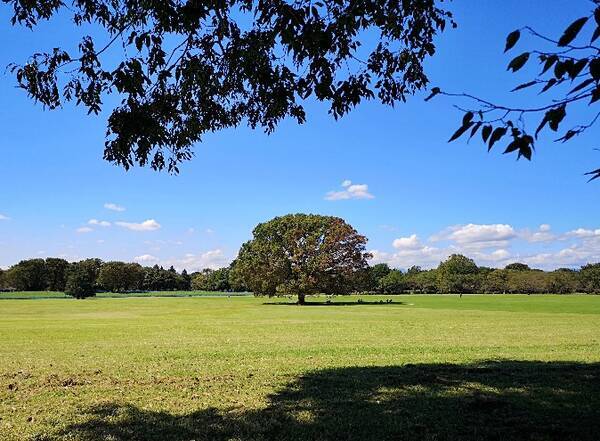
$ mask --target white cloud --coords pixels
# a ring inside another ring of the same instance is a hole
[[[77,229],[76,228],[76,232],[80,234],[91,233],[89,232],[95,231],[92,228],[88,227],[81,227]]]
[[[212,229],[211,228],[207,228],[206,230],[205,228],[205,233],[208,234],[214,234],[215,231]]]
[[[106,209],[119,212],[122,212],[126,210],[126,208],[117,204],[113,203],[105,203],[104,206]]]
[[[511,256],[511,254],[508,250],[504,249],[498,249],[490,253],[472,252],[471,253],[467,252],[468,257],[472,258],[480,265],[504,266],[504,265]]]
[[[352,184],[351,180],[346,180],[342,182],[342,187],[345,189],[341,191],[331,191],[326,194],[325,197],[326,200],[337,200],[360,199],[373,199],[374,197],[368,190],[368,184]]]
[[[111,225],[111,223],[107,221],[102,221],[95,219],[90,219],[88,222],[89,226],[90,225],[105,227],[110,227]]]
[[[468,224],[454,227],[453,231],[449,234],[448,239],[461,244],[484,242],[492,242],[508,240],[517,236],[512,226],[505,224]]]
[[[133,231],[154,231],[160,229],[161,225],[157,221],[153,219],[149,219],[144,221],[140,223],[126,222],[115,222],[115,224],[119,226],[127,229]]]
[[[600,229],[593,229],[595,230],[590,229],[578,228],[578,229],[570,231],[566,234],[567,236],[581,238],[587,238],[600,237]]]
[[[11,218],[5,215],[0,213],[0,221],[5,220],[10,220]]]
[[[537,228],[517,230],[508,224],[466,224],[448,227],[428,240],[433,243],[422,243],[416,233],[392,240],[391,251],[379,249],[370,251],[373,255],[372,263],[387,263],[394,267],[405,268],[416,265],[426,268],[433,268],[452,254],[461,254],[474,259],[479,266],[502,267],[509,263],[519,261],[541,269],[551,270],[561,267],[577,267],[590,263],[600,262],[600,228],[577,228],[566,233],[554,232],[549,224],[541,224]]]
[[[428,246],[421,246],[416,248],[405,248],[392,253],[388,253],[384,251],[374,250],[369,251],[373,256],[372,263],[388,263],[391,267],[406,268],[416,265],[426,268],[436,267],[439,263],[455,251],[448,249],[444,249]]]
[[[600,262],[600,248],[583,243],[584,244],[576,244],[566,248],[553,252],[547,252],[534,254],[524,257],[522,261],[532,266],[536,266],[545,269],[554,269],[561,266],[574,267],[578,267],[590,263]]]
[[[529,230],[523,230],[520,234],[521,237],[527,241],[532,243],[541,242],[550,242],[558,238],[551,232],[551,226],[547,224],[543,224],[539,226],[537,231],[532,232]]]
[[[395,239],[392,244],[394,248],[399,249],[413,249],[421,247],[420,242],[416,234],[414,234],[408,237],[403,237]]]
[[[205,268],[209,268],[214,269],[226,266],[230,263],[232,259],[225,255],[225,253],[220,249],[214,249],[199,254],[189,253],[185,254],[182,258],[169,259],[161,262],[165,267],[173,265],[179,271],[185,269],[189,272],[198,271]]]
[[[159,260],[158,257],[148,254],[138,256],[134,257],[134,261],[140,263],[145,263],[156,262]]]
[[[428,239],[433,242],[450,241],[462,248],[470,250],[479,250],[493,248],[504,248],[508,246],[508,241],[517,238],[518,234],[512,226],[507,224],[471,224],[451,226],[432,236]]]

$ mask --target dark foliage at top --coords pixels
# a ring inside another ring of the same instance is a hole
[[[272,132],[283,118],[290,117],[303,124],[306,117],[302,101],[310,97],[326,102],[335,118],[341,117],[365,99],[377,98],[388,106],[405,101],[407,96],[426,86],[428,80],[423,70],[423,60],[434,53],[433,37],[450,22],[454,25],[451,14],[437,7],[435,0],[373,0],[356,2],[347,0],[292,1],[268,0],[257,2],[246,0],[213,1],[193,0],[73,0],[69,6],[59,0],[1,0],[13,8],[13,23],[33,28],[40,22],[61,14],[70,14],[75,26],[93,24],[106,32],[105,41],[86,36],[80,41],[78,54],[59,49],[33,54],[26,64],[11,66],[19,85],[34,99],[50,109],[58,108],[67,100],[85,106],[91,114],[101,112],[103,96],[117,92],[123,101],[109,116],[104,158],[127,169],[135,164],[177,172],[180,163],[191,158],[193,143],[200,141],[204,134],[245,123]],[[362,46],[368,35],[376,36],[373,47]]]
[[[600,117],[600,111],[592,109],[589,121],[572,124],[565,128],[568,115],[573,106],[584,106],[591,110],[600,99],[600,47],[596,43],[600,35],[600,0],[592,0],[596,7],[589,16],[579,18],[567,27],[557,40],[540,34],[528,26],[510,33],[506,39],[505,52],[512,50],[518,45],[523,34],[531,35],[539,43],[552,46],[551,50],[530,50],[522,52],[509,62],[507,70],[516,73],[535,60],[539,65],[538,73],[512,90],[514,92],[536,87],[540,94],[551,94],[544,105],[528,107],[517,107],[499,104],[465,93],[449,93],[434,87],[428,100],[438,94],[466,99],[474,104],[473,108],[457,107],[464,112],[461,125],[451,137],[450,143],[468,133],[470,139],[479,134],[489,151],[497,144],[505,142],[504,154],[516,153],[518,158],[524,157],[530,161],[539,135],[544,129],[557,133],[556,142],[564,143],[585,132],[595,124]],[[600,177],[600,168],[588,173],[591,181]],[[531,127],[527,127],[528,117],[535,118]]]

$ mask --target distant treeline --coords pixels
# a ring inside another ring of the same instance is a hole
[[[230,291],[232,287],[228,280],[228,268],[214,271],[210,270],[189,274],[185,269],[180,273],[172,267],[165,269],[160,266],[144,267],[137,263],[130,263],[115,261],[107,262],[94,258],[72,263],[60,258],[26,259],[6,270],[0,270],[0,291],[59,291],[78,298],[93,296],[96,292],[103,291],[119,293],[142,291],[182,291],[193,290]],[[243,286],[234,286],[243,292]]]
[[[389,294],[400,293],[486,293],[495,294],[512,293],[533,294],[554,293],[558,294],[579,293],[600,293],[600,263],[586,265],[577,270],[566,268],[549,271],[534,269],[523,263],[511,263],[502,269],[478,267],[473,260],[462,255],[454,254],[434,269],[424,270],[415,265],[406,271],[392,269],[386,264],[378,264],[368,268],[369,275],[366,282],[366,291]]]
[[[139,264],[114,261],[104,262],[99,259],[88,259],[72,263],[60,258],[22,260],[7,270],[0,270],[0,291],[59,291],[78,298],[91,296],[100,291],[120,293],[142,291],[206,291],[239,292],[248,290],[231,266],[214,270],[207,269],[189,274],[186,270],[179,272],[172,267],[165,269],[161,266],[145,267]],[[424,270],[416,265],[405,271],[394,269],[383,263],[371,266],[363,273],[357,275],[356,292],[393,294],[410,293],[488,293],[492,294],[513,293],[533,294],[540,293],[600,293],[600,263],[586,265],[577,270],[564,268],[548,272],[532,268],[522,263],[512,263],[501,269],[478,267],[473,260],[461,255],[452,255],[435,269]]]

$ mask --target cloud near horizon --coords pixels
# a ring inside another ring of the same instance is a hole
[[[542,224],[534,230],[526,229],[518,229],[508,224],[469,224],[449,226],[430,237],[427,243],[422,243],[416,234],[394,239],[391,244],[394,251],[372,250],[373,258],[372,263],[387,263],[394,267],[405,268],[416,265],[426,268],[433,268],[452,254],[463,254],[474,259],[479,266],[502,267],[512,262],[522,262],[543,269],[555,269],[561,267],[578,267],[588,263],[600,262],[600,229],[592,229],[580,228],[560,234],[554,233],[549,224]],[[514,250],[518,244],[519,251]]]
[[[183,257],[164,259],[159,259],[159,264],[165,267],[169,267],[172,266],[179,271],[185,269],[189,272],[199,271],[206,268],[215,269],[229,265],[233,259],[230,256],[226,255],[222,249],[218,248],[196,254],[194,253],[186,253]]]
[[[148,254],[138,256],[134,257],[133,261],[140,263],[151,263],[158,262],[159,258],[155,256]]]

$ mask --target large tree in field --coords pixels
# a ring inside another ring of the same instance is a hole
[[[333,117],[338,118],[366,99],[375,98],[388,105],[404,102],[408,96],[428,85],[428,79],[423,70],[423,61],[436,52],[432,39],[450,23],[454,25],[450,13],[440,8],[441,0],[293,0],[226,0],[2,0],[13,12],[12,23],[35,29],[41,21],[68,16],[73,20],[73,34],[92,25],[101,32],[81,38],[77,51],[60,49],[56,41],[49,41],[49,52],[42,50],[12,67],[18,84],[34,100],[51,109],[59,108],[67,101],[73,101],[93,114],[101,111],[105,94],[116,93],[123,99],[109,116],[104,158],[127,169],[134,164],[177,172],[180,163],[191,158],[193,144],[201,140],[204,134],[244,124],[272,132],[283,118],[290,117],[302,124],[306,120],[304,100],[313,99],[326,102]]]
[[[243,244],[237,258],[234,262],[232,271],[243,280],[245,285],[256,294],[272,296],[279,295],[297,295],[299,304],[304,304],[306,295],[319,293],[344,294],[353,291],[360,283],[370,257],[365,251],[367,239],[341,218],[327,216],[300,214],[294,214],[275,218],[267,222],[259,224],[253,231],[253,239]]]

